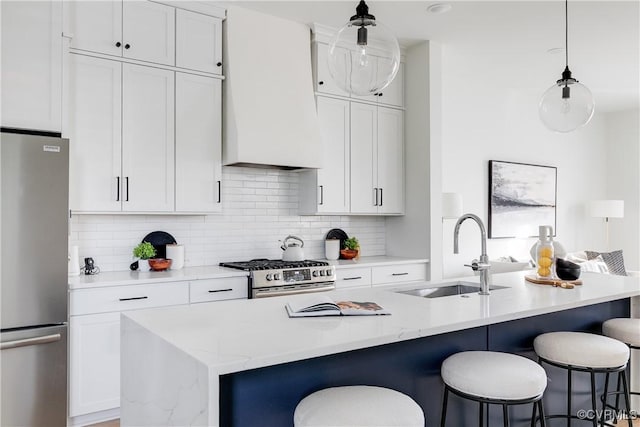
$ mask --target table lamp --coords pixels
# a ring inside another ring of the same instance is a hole
[[[624,200],[594,200],[589,203],[589,212],[591,217],[600,218],[604,218],[605,222],[605,233],[607,250],[609,250],[609,218],[624,218]]]

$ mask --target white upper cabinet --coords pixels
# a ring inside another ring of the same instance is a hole
[[[1,1],[1,92],[1,126],[6,127],[61,132],[62,119],[62,2],[52,1]]]
[[[316,100],[318,117],[322,134],[324,167],[320,169],[300,171],[299,198],[300,213],[305,214],[328,213],[344,213],[349,211],[349,166],[350,110],[349,101],[330,97],[318,96]]]
[[[322,43],[314,43],[313,46],[315,65],[314,69],[315,75],[315,90],[320,93],[349,97],[349,93],[345,91],[336,84],[329,71],[328,62],[328,53],[329,45]],[[347,67],[348,57],[347,59],[348,51],[345,49],[337,48],[339,52],[339,64],[343,69],[343,75],[347,75]]]
[[[69,115],[69,136],[72,141],[70,164],[70,205],[72,210],[79,212],[169,212],[174,210],[174,72],[151,67],[141,66],[100,58],[71,54],[70,62]]]
[[[123,134],[123,164],[122,169],[125,199],[123,205],[123,211],[174,211],[174,72],[155,68],[123,63],[123,95],[122,100]]]
[[[404,174],[403,111],[367,104],[351,103],[351,212],[363,214],[402,214],[404,210]]]
[[[114,61],[80,55],[71,54],[69,61],[69,80],[71,85],[68,91],[69,131],[67,135],[70,139],[70,208],[75,211],[90,211],[113,212],[120,211],[123,199],[121,177],[121,128],[121,106],[122,80],[121,63]]]
[[[379,189],[378,212],[385,214],[402,214],[404,209],[404,133],[403,112],[400,110],[378,106],[377,131],[377,185]]]
[[[129,1],[75,1],[65,2],[68,32],[71,39],[70,48],[168,65],[175,65],[175,8],[147,1],[133,0]]]
[[[176,66],[178,67],[216,74],[222,74],[222,24],[219,18],[184,10],[176,9]]]
[[[392,82],[388,86],[378,93],[378,98],[377,102],[382,105],[400,107],[404,107],[404,64],[400,62],[398,71]]]
[[[221,212],[221,204],[221,80],[212,78],[176,72],[176,168],[176,195],[176,212]]]

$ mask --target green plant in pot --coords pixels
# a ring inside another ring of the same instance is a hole
[[[342,259],[353,259],[358,257],[360,248],[359,243],[356,237],[350,237],[344,240],[344,248],[341,249],[340,254]]]
[[[139,244],[133,249],[133,256],[138,258],[138,269],[141,271],[149,271],[149,265],[148,260],[156,256],[156,250],[152,244],[148,242],[144,241]]]

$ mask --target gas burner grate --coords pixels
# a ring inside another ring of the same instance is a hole
[[[265,259],[255,259],[250,261],[230,262],[223,262],[219,264],[220,266],[248,271],[263,270],[277,270],[291,268],[301,268],[321,266],[326,266],[330,263],[323,261],[310,260],[296,261],[270,260]]]

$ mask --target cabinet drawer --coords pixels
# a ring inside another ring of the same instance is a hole
[[[381,284],[413,281],[422,280],[426,280],[426,264],[421,263],[419,264],[406,264],[376,267],[372,267],[372,281],[373,285]]]
[[[131,310],[174,305],[187,304],[189,300],[189,293],[188,282],[175,282],[171,283],[132,285],[100,288],[96,289],[78,289],[70,292],[70,315],[78,315]]]
[[[346,269],[336,269],[336,288],[367,287],[371,286],[371,268],[348,268]]]
[[[247,277],[231,277],[227,278],[200,280],[189,283],[189,297],[190,303],[196,303],[216,301],[232,299],[240,299],[248,297],[248,281]]]

